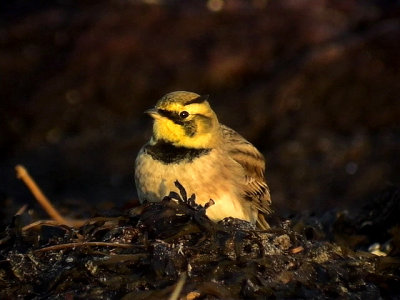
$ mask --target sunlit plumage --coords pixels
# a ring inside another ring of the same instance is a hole
[[[201,96],[195,93],[179,91],[167,94],[158,101],[154,109],[146,111],[154,120],[153,125],[153,134],[149,142],[143,146],[137,157],[135,167],[135,180],[138,194],[140,201],[160,201],[172,191],[178,191],[174,183],[177,179],[190,195],[194,193],[196,197],[196,203],[204,205],[211,199],[216,203],[209,207],[206,212],[209,218],[215,221],[228,217],[232,217],[246,220],[264,229],[269,227],[264,218],[262,213],[268,213],[271,200],[269,190],[264,177],[265,162],[261,153],[250,143],[232,129],[219,123],[216,115],[209,105],[207,96]]]

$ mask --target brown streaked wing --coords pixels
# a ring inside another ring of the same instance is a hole
[[[254,203],[259,211],[267,213],[271,211],[269,207],[271,202],[269,189],[265,180],[264,174],[265,168],[265,161],[263,155],[249,142],[234,130],[222,124],[221,126],[224,142],[232,159],[239,163],[244,169],[246,178],[245,191],[245,197],[254,202]]]

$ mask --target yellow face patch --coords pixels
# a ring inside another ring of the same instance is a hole
[[[215,114],[212,110],[208,102],[206,100],[205,102],[199,103],[195,103],[187,105],[183,105],[179,103],[160,103],[162,104],[156,106],[157,109],[168,110],[166,111],[174,112],[178,115],[180,112],[187,111],[189,114],[188,120],[191,116],[198,115],[203,115],[207,117],[216,118]]]
[[[211,148],[216,144],[220,136],[218,119],[207,101],[208,96],[201,96],[197,94],[188,92],[173,92],[166,95],[158,101],[155,108],[159,113],[154,117],[153,136],[155,140],[162,140],[166,142],[172,143],[176,146],[191,148]]]
[[[191,148],[210,148],[215,145],[219,138],[218,121],[214,113],[208,105],[200,104],[191,104],[185,107],[185,111],[189,113],[188,117],[183,119],[178,122],[161,114],[156,118],[154,119],[153,134],[155,140],[163,140],[172,143],[176,146]],[[174,111],[176,117],[182,110],[180,111]],[[172,112],[169,110],[171,106],[169,106],[168,112]],[[183,107],[178,105],[177,107]]]
[[[156,106],[157,109],[162,109],[170,111],[180,112],[180,111],[184,110],[184,106],[182,104],[178,103],[170,102],[166,102],[168,103],[161,103]]]
[[[184,130],[182,126],[173,122],[173,121],[165,117],[160,117],[154,120],[153,129],[153,133],[156,140],[163,140],[168,141],[174,143],[178,143],[184,136]]]

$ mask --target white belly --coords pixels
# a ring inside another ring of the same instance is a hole
[[[196,194],[196,203],[203,205],[211,199],[216,203],[208,208],[206,212],[207,216],[213,220],[220,220],[226,217],[233,217],[249,221],[255,223],[257,216],[257,211],[250,206],[250,202],[244,199],[241,195],[241,185],[244,178],[240,165],[233,161],[224,159],[220,160],[221,155],[214,150],[209,155],[197,158],[191,163],[186,162],[178,164],[165,164],[159,161],[155,160],[149,155],[142,152],[138,155],[146,156],[146,159],[137,159],[135,171],[135,180],[139,198],[142,202],[145,200],[155,202],[160,201],[172,191],[180,193],[174,183],[177,179],[185,189],[189,198],[192,194]]]

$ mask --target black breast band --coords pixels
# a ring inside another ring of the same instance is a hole
[[[191,162],[195,159],[201,156],[209,153],[212,150],[207,148],[202,148],[198,149],[194,148],[179,147],[175,146],[170,143],[163,141],[157,141],[157,143],[153,145],[148,144],[145,148],[145,153],[151,155],[153,159],[158,160],[166,164],[175,163],[184,161]]]

